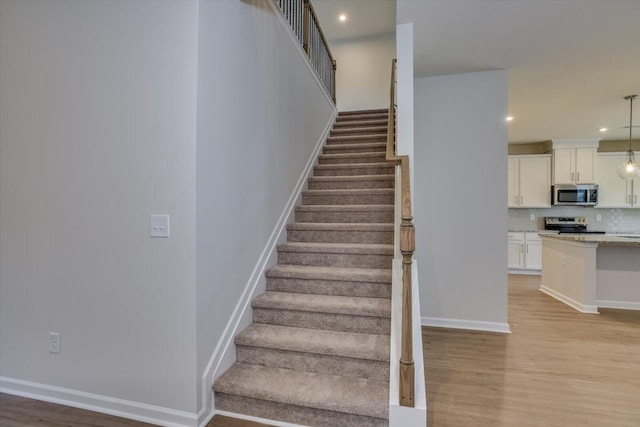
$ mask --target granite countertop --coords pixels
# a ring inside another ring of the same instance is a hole
[[[621,235],[611,234],[552,234],[546,235],[545,233],[544,237],[552,239],[556,239],[569,241],[589,243],[593,243],[601,245],[624,246],[631,246],[640,247],[640,235],[620,234]]]

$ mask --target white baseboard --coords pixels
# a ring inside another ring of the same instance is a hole
[[[491,332],[502,333],[511,334],[510,328],[508,323],[497,322],[477,321],[458,319],[427,317],[422,316],[421,319],[422,326],[447,328],[471,330]]]
[[[201,379],[202,387],[203,407],[198,416],[200,426],[204,426],[210,420],[214,413],[215,405],[212,389],[214,380],[230,367],[235,362],[235,347],[233,343],[233,339],[241,329],[249,324],[251,320],[250,304],[260,288],[259,284],[265,281],[265,271],[273,264],[277,254],[277,244],[285,239],[287,222],[294,216],[294,209],[300,199],[309,177],[312,173],[319,154],[332,128],[337,113],[335,108],[330,119],[325,127],[294,188],[254,268],[215,348]]]
[[[215,413],[217,415],[225,416],[244,420],[264,424],[271,426],[284,427],[305,427],[305,426],[297,424],[290,423],[257,417],[250,416],[242,414],[216,410]]]
[[[197,414],[121,399],[65,388],[0,376],[0,392],[9,394],[92,411],[153,424],[168,427],[195,427],[197,423]]]
[[[597,300],[596,302],[598,307],[601,308],[619,309],[628,310],[636,310],[640,311],[640,302],[617,301],[611,300]]]
[[[509,269],[507,274],[526,275],[530,275],[541,276],[543,271],[539,270],[534,270],[514,269]]]
[[[566,304],[580,312],[590,314],[598,314],[598,307],[593,305],[585,305],[559,292],[545,286],[541,285],[539,288],[540,291]]]

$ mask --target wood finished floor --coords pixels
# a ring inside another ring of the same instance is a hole
[[[512,334],[508,335],[423,327],[423,336],[428,396],[428,427],[640,427],[640,312],[602,309],[600,315],[581,314],[537,290],[540,278],[536,276],[509,276],[509,318]],[[91,412],[0,394],[0,427],[49,426],[85,427],[144,426],[150,425]],[[259,427],[264,425],[217,416],[206,427]]]

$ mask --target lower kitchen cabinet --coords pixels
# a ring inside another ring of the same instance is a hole
[[[538,273],[542,269],[541,240],[537,232],[508,232],[508,270],[523,270],[522,272]]]

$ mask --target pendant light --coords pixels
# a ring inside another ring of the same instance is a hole
[[[629,134],[629,147],[628,154],[626,162],[617,167],[616,171],[619,176],[623,179],[628,180],[632,180],[640,176],[640,164],[635,160],[634,153],[632,149],[632,131],[633,123],[632,125],[633,111],[633,100],[639,96],[637,95],[630,95],[623,98],[630,101],[630,111]]]

